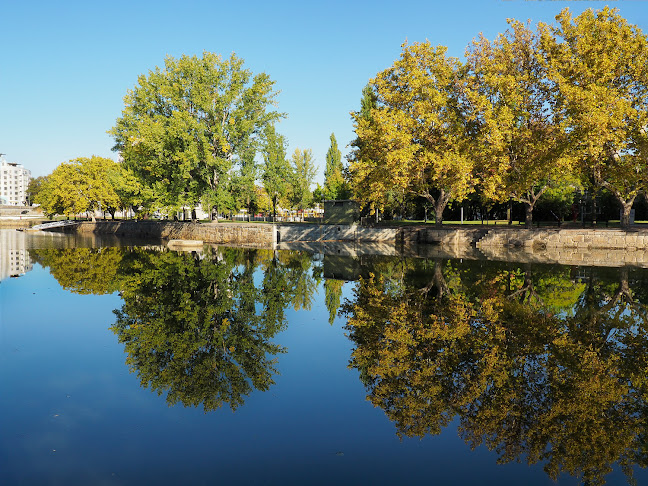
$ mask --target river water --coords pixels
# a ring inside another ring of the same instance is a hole
[[[645,466],[648,461],[648,270],[631,266],[613,267],[564,266],[468,259],[421,258],[323,251],[267,250],[220,247],[191,252],[171,252],[158,241],[103,240],[0,230],[0,485],[353,484],[492,484],[505,485],[648,484]]]

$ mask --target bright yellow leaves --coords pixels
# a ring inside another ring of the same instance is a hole
[[[39,204],[47,215],[59,214],[74,214],[101,209],[105,210],[120,207],[120,199],[111,181],[111,175],[119,170],[119,164],[110,159],[94,156],[89,158],[81,157],[61,164],[48,176],[43,184],[35,202]]]
[[[357,135],[360,142],[358,150],[353,154],[349,168],[356,194],[363,202],[380,206],[384,201],[385,194],[393,190],[400,190],[424,197],[435,205],[437,221],[440,225],[443,209],[449,200],[461,199],[473,190],[473,164],[469,149],[469,140],[460,108],[462,65],[457,58],[446,57],[446,48],[442,46],[433,47],[428,42],[404,45],[401,58],[370,82],[378,103],[368,117],[361,113],[353,113]]]
[[[642,281],[632,282],[627,269],[620,269],[616,275],[604,273],[590,275],[588,285],[577,282],[569,268],[518,268],[448,263],[436,262],[431,283],[421,289],[421,269],[391,278],[372,277],[359,283],[353,301],[346,304],[349,336],[355,344],[350,365],[358,370],[372,404],[381,408],[394,423],[399,435],[419,437],[439,433],[451,420],[460,419],[459,433],[472,448],[483,444],[498,453],[500,462],[521,461],[541,464],[554,481],[563,471],[580,478],[586,484],[602,484],[615,463],[627,466],[642,464],[646,417],[647,338],[645,305],[630,293],[631,283],[641,288]],[[572,286],[575,291],[561,299],[561,294]]]
[[[606,8],[598,12],[589,10],[573,19],[566,8],[557,18],[556,26],[539,24],[536,32],[516,20],[509,20],[510,30],[490,41],[481,36],[467,50],[465,65],[455,58],[447,57],[445,46],[432,47],[429,42],[404,45],[401,56],[391,67],[379,73],[369,84],[371,97],[364,96],[361,111],[353,113],[357,138],[348,169],[357,199],[373,207],[381,207],[392,193],[405,193],[423,197],[434,204],[438,224],[447,201],[463,199],[477,187],[482,197],[493,202],[518,201],[526,204],[526,221],[530,224],[535,203],[548,191],[568,197],[589,180],[613,193],[625,210],[621,223],[626,223],[634,198],[648,183],[648,39],[639,29],[628,24],[615,10]]]

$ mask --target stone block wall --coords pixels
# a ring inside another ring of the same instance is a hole
[[[268,224],[238,224],[216,223],[207,224],[169,221],[101,221],[95,223],[85,222],[79,225],[76,231],[81,234],[113,234],[119,236],[142,237],[151,237],[165,239],[178,239],[201,240],[207,243],[242,245],[246,246],[272,246],[276,244],[276,226]]]
[[[460,228],[449,227],[445,228],[438,228],[434,227],[430,228],[425,227],[423,228],[414,228],[404,233],[404,241],[409,241],[421,243],[435,244],[445,246],[469,246],[473,245],[489,231],[485,229],[472,227]]]
[[[491,230],[476,242],[477,248],[498,247],[516,247],[546,249],[564,248],[569,249],[618,249],[631,250],[648,248],[648,231],[642,228],[638,229],[632,228],[628,230],[616,229],[579,229],[575,228],[531,229],[522,228],[522,229]]]

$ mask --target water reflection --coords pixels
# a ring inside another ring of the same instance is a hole
[[[215,250],[207,247],[204,252],[182,253],[136,248],[92,248],[32,250],[34,258],[49,269],[63,287],[73,292],[101,294],[119,291],[124,301],[122,308],[115,311],[117,320],[111,328],[128,353],[127,364],[138,376],[142,385],[166,396],[169,405],[201,406],[208,412],[227,404],[235,410],[253,390],[267,390],[274,382],[276,356],[285,350],[271,340],[286,326],[285,311],[288,306],[309,309],[321,275],[309,255],[299,252],[280,252],[226,248]],[[262,271],[263,279],[255,279],[256,270]]]
[[[0,230],[0,281],[10,277],[19,277],[32,269],[31,259],[28,252],[24,232]]]
[[[352,346],[351,366],[357,369],[372,404],[383,409],[401,437],[421,437],[440,434],[454,421],[459,421],[459,435],[473,448],[483,445],[497,452],[500,462],[524,461],[541,464],[552,479],[566,472],[589,484],[601,484],[616,464],[631,478],[633,467],[647,464],[648,394],[647,271],[636,268],[596,268],[428,258],[420,259],[373,255],[311,254],[300,251],[279,251],[206,247],[202,252],[181,253],[143,248],[103,248],[30,250],[31,258],[48,268],[64,288],[79,294],[120,292],[123,302],[112,329],[127,354],[127,363],[143,385],[166,397],[168,403],[214,410],[226,405],[235,410],[255,390],[268,390],[275,382],[278,358],[285,350],[275,339],[287,325],[286,309],[311,310],[317,289],[322,287],[329,324],[338,316],[344,281],[358,279],[352,298],[341,304]]]
[[[459,417],[461,437],[473,448],[482,444],[498,453],[500,462],[521,461],[541,464],[554,481],[562,471],[581,478],[587,484],[602,484],[616,462],[630,479],[633,465],[646,466],[646,433],[648,422],[648,336],[646,324],[646,283],[644,274],[627,268],[600,270],[563,267],[498,266],[452,261],[436,261],[431,269],[423,264],[410,266],[402,276],[372,275],[358,284],[353,299],[344,305],[349,335],[355,345],[350,364],[359,370],[368,391],[368,400],[385,411],[401,436],[421,436],[438,434],[453,420]]]

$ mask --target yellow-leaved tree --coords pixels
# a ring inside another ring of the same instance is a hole
[[[631,25],[614,10],[606,7],[599,11],[587,10],[574,19],[566,8],[556,17],[557,26],[543,33],[543,47],[546,51],[551,77],[556,81],[562,100],[562,108],[573,145],[579,155],[583,170],[592,177],[597,184],[611,192],[622,206],[621,223],[625,226],[629,224],[630,212],[636,196],[648,185],[647,151],[648,140],[648,39],[638,27]]]
[[[94,211],[121,207],[120,199],[111,181],[111,174],[120,169],[120,165],[111,159],[95,156],[89,158],[82,157],[60,164],[45,180],[35,200],[47,215],[62,214],[66,215],[90,212],[94,221]]]
[[[520,22],[509,19],[510,28],[492,42],[481,36],[472,44],[467,53],[471,87],[470,94],[480,128],[476,154],[480,156],[480,172],[484,194],[487,198],[498,201],[514,200],[525,204],[527,225],[532,222],[532,214],[535,204],[545,192],[572,174],[573,161],[569,149],[568,138],[557,116],[559,112],[555,108],[557,100],[555,83],[549,78],[540,43],[540,36]]]
[[[404,44],[401,56],[392,66],[378,74],[369,84],[375,98],[375,104],[370,109],[352,113],[357,139],[354,143],[355,149],[350,156],[349,172],[355,197],[364,204],[379,207],[384,204],[386,195],[395,191],[421,196],[434,205],[437,226],[442,223],[443,210],[450,200],[462,199],[473,190],[475,179],[473,173],[473,160],[470,149],[472,140],[465,110],[463,75],[464,68],[458,59],[446,56],[446,46],[431,46],[429,42],[411,44]]]

